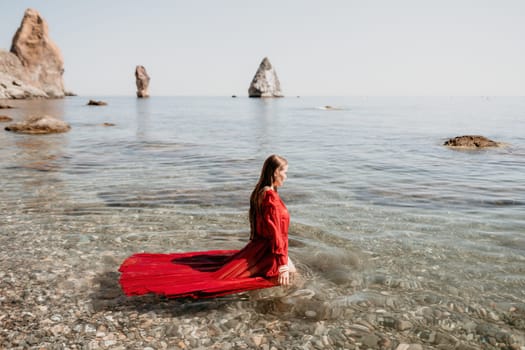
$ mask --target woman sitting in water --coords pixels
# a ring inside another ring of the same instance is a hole
[[[160,254],[139,253],[133,255],[125,260],[119,270],[121,272],[120,283],[126,295],[140,295],[150,293],[160,294],[170,297],[192,297],[196,298],[220,296],[250,290],[271,287],[278,285],[289,286],[292,275],[296,270],[288,255],[288,240],[289,214],[276,189],[284,184],[288,167],[286,159],[272,154],[264,163],[259,180],[250,197],[249,221],[251,229],[250,241],[242,250],[218,250],[186,253]]]

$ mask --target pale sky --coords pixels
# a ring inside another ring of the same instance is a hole
[[[267,56],[275,68],[286,96],[318,96],[483,95],[525,95],[525,0],[333,0],[318,1],[300,0],[269,0],[257,2],[242,0],[164,0],[160,1],[112,0],[69,1],[63,0],[0,0],[0,48],[9,50],[12,38],[21,21],[26,8],[35,8],[48,22],[51,38],[60,47],[65,63],[64,81],[67,89],[81,95],[134,95],[136,90],[134,75],[135,65],[144,65],[151,78],[150,93],[156,95],[246,96],[249,85],[262,59]]]

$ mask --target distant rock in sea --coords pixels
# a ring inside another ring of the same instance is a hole
[[[13,99],[38,98],[61,98],[65,96],[63,77],[64,69],[64,62],[60,51],[56,44],[50,39],[47,22],[35,9],[26,9],[20,26],[13,37],[10,53],[0,49],[0,98]]]
[[[0,115],[0,122],[9,122],[13,120],[11,117],[4,115]]]
[[[33,116],[27,120],[22,122],[11,124],[5,127],[5,130],[18,133],[31,134],[40,134],[61,133],[69,131],[71,128],[67,123],[61,120],[48,116]]]
[[[103,106],[107,105],[107,102],[103,101],[89,100],[87,104],[87,105],[94,106]]]
[[[249,97],[283,97],[281,90],[280,83],[275,70],[272,66],[270,62],[266,56],[262,61],[251,83],[248,91]]]
[[[335,107],[330,105],[325,105],[327,106],[320,107],[320,109],[325,110],[332,111],[337,110],[341,110],[343,109],[339,107]]]
[[[503,144],[489,139],[483,136],[477,135],[464,135],[462,136],[454,137],[444,142],[444,146],[463,148],[475,149],[480,148],[495,147],[499,147]]]
[[[136,66],[135,74],[137,90],[137,97],[142,98],[144,98],[149,97],[148,87],[149,87],[150,78],[146,71],[145,67],[140,65]]]

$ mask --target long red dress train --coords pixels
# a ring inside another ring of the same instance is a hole
[[[183,253],[162,254],[140,253],[128,257],[122,264],[119,269],[121,273],[120,283],[124,293],[128,296],[152,293],[173,297],[187,297],[200,298],[221,296],[256,289],[272,287],[276,286],[279,266],[288,264],[288,238],[289,214],[285,206],[276,191],[270,189],[264,193],[262,205],[262,215],[256,219],[254,237],[242,250],[217,250]]]

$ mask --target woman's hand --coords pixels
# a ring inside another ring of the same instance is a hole
[[[282,271],[284,272],[280,272],[278,277],[278,281],[281,286],[286,286],[290,285],[290,275],[289,271]]]
[[[290,283],[290,277],[289,266],[287,265],[283,265],[279,267],[279,270],[278,283],[283,286],[288,286]]]

